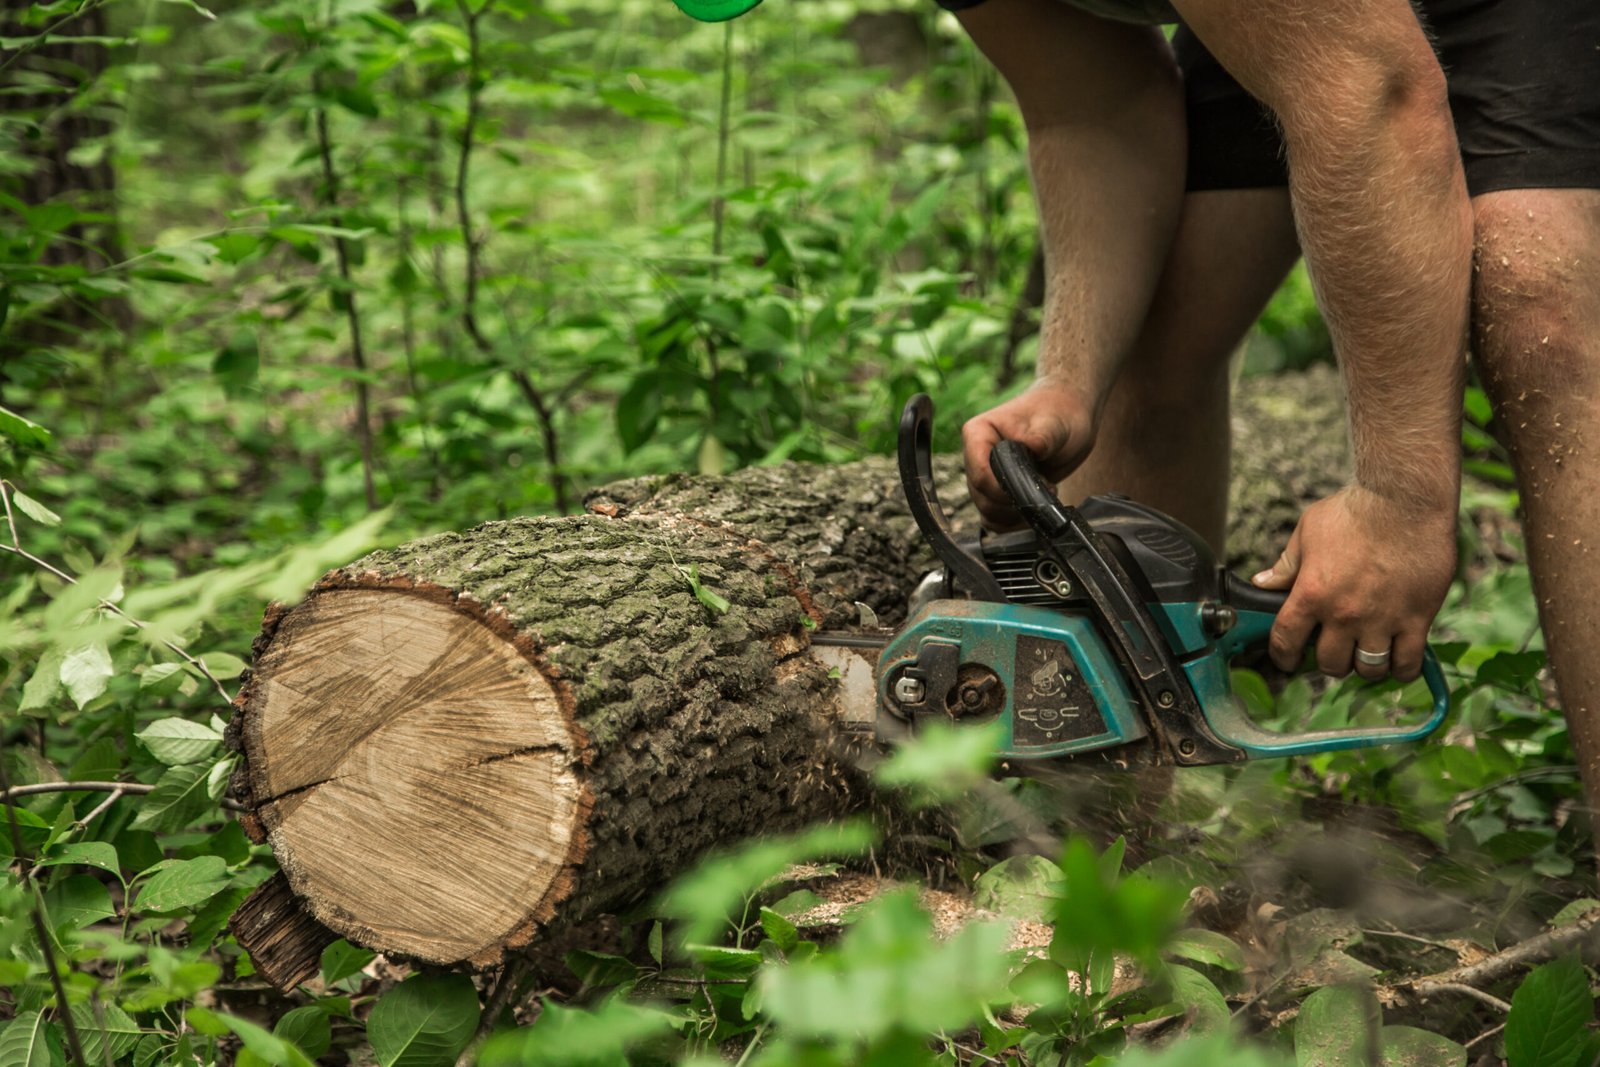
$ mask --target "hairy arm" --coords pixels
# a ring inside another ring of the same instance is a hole
[[[1242,84],[1276,113],[1288,151],[1291,190],[1303,251],[1348,384],[1356,481],[1344,494],[1309,508],[1283,561],[1262,584],[1296,588],[1274,635],[1274,655],[1287,666],[1316,624],[1324,627],[1317,651],[1324,670],[1343,674],[1355,642],[1374,652],[1393,646],[1395,674],[1415,676],[1427,629],[1453,574],[1455,518],[1460,478],[1459,424],[1470,285],[1472,220],[1440,68],[1410,6],[1402,0],[1175,0],[1187,23]]]
[[[1048,276],[1036,383],[1026,394],[972,420],[964,430],[968,474],[976,502],[990,521],[1007,519],[1004,499],[988,467],[988,451],[1000,437],[1022,441],[1039,458],[1044,475],[1057,481],[1081,461],[1092,446],[1098,414],[1125,354],[1136,339],[1174,232],[1182,200],[1186,147],[1180,82],[1169,49],[1158,30],[1115,23],[1089,16],[1055,0],[990,0],[959,15],[963,26],[1012,87],[1025,122]]]

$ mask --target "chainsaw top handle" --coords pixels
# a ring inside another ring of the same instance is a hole
[[[1240,750],[1252,757],[1298,755],[1419,740],[1434,732],[1449,710],[1450,695],[1438,660],[1431,647],[1424,652],[1423,674],[1434,703],[1426,720],[1414,726],[1360,727],[1282,734],[1264,729],[1245,716],[1232,696],[1226,663],[1247,650],[1265,646],[1288,593],[1259,588],[1229,573],[1220,593],[1237,620],[1217,643],[1217,653],[1181,665],[1191,684],[1208,732],[1225,748]],[[1021,515],[1053,548],[1088,590],[1111,638],[1148,686],[1169,680],[1170,661],[1154,665],[1147,657],[1150,619],[1145,605],[1106,603],[1093,587],[1123,576],[1111,553],[1073,551],[1073,546],[1097,539],[1077,509],[1061,503],[1050,483],[1041,476],[1029,451],[1017,441],[1000,441],[991,451],[990,464],[998,482]],[[1098,583],[1079,569],[1085,564],[1097,570],[1109,562],[1109,572]],[[1180,720],[1186,701],[1162,715],[1170,732],[1174,710]],[[1114,590],[1101,588],[1113,602],[1123,600]],[[1168,659],[1157,652],[1156,661]]]

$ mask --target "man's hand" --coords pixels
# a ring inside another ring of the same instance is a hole
[[[1019,442],[1031,452],[1043,477],[1054,484],[1065,478],[1087,457],[1094,443],[1094,405],[1080,390],[1060,380],[1042,376],[1026,392],[968,421],[963,427],[964,457],[970,493],[986,525],[999,530],[1017,527],[1021,520],[992,473],[989,460],[991,450],[1001,439]]]
[[[1364,678],[1376,680],[1390,674],[1403,682],[1419,677],[1429,628],[1455,574],[1455,510],[1424,509],[1404,504],[1354,485],[1307,507],[1277,564],[1251,579],[1261,588],[1291,591],[1268,641],[1271,659],[1283,671],[1297,669],[1312,629],[1322,627],[1316,643],[1317,664],[1324,673],[1342,677],[1353,668]],[[1392,658],[1385,666],[1364,664],[1353,658],[1357,647],[1370,653],[1390,652]]]

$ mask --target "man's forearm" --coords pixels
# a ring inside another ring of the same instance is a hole
[[[1321,115],[1299,125],[1288,139],[1291,179],[1303,249],[1347,382],[1357,483],[1384,496],[1454,513],[1458,492],[1460,457],[1460,419],[1470,294],[1472,223],[1458,152],[1440,87],[1439,98],[1406,99],[1362,116],[1342,129],[1329,129]]]
[[[1470,286],[1472,220],[1440,71],[1408,6],[1388,0],[1299,0],[1251,7],[1260,14],[1241,32],[1232,0],[1180,0],[1180,8],[1192,7],[1196,31],[1279,118],[1288,148],[1291,186],[1303,250],[1348,383],[1357,484],[1396,501],[1453,515],[1459,483],[1459,419]]]
[[[1144,320],[1176,226],[1182,200],[1184,144],[1181,128],[1173,129],[1155,107],[1134,105],[1131,120],[1087,128],[1052,127],[1031,131],[1029,157],[1039,207],[1047,273],[1037,373],[1073,385],[1098,410]],[[1147,132],[1154,128],[1166,141],[1152,144]]]
[[[979,47],[992,59],[1015,92],[1028,131],[1029,155],[1048,271],[1038,372],[1081,390],[1087,403],[1098,408],[1141,324],[1167,254],[1181,206],[1186,152],[1181,84],[1171,53],[1159,31],[1096,19],[1055,0],[991,0],[961,14],[962,23]]]

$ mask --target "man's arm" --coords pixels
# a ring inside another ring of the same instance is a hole
[[[970,421],[964,429],[967,469],[976,504],[989,522],[1016,521],[989,469],[988,452],[1001,437],[1020,440],[1040,459],[1042,473],[1053,481],[1064,477],[1090,452],[1100,408],[1123,359],[1136,338],[1163,265],[1181,207],[1186,151],[1181,85],[1171,53],[1159,30],[1096,19],[1057,0],[991,0],[959,13],[963,27],[1011,85],[1024,119],[1048,273],[1036,383],[1023,395]]]
[[[1175,0],[1187,23],[1238,80],[1277,114],[1288,151],[1291,193],[1304,254],[1345,375],[1349,394],[1356,480],[1347,490],[1307,510],[1278,566],[1257,579],[1263,586],[1294,589],[1273,633],[1272,652],[1281,666],[1292,667],[1312,629],[1319,624],[1318,664],[1329,673],[1347,672],[1356,645],[1375,653],[1393,647],[1392,673],[1407,679],[1419,673],[1426,632],[1452,577],[1460,466],[1459,420],[1470,287],[1472,219],[1440,68],[1408,3],[1399,0]],[[1380,678],[1387,670],[1356,665],[1358,672]]]

